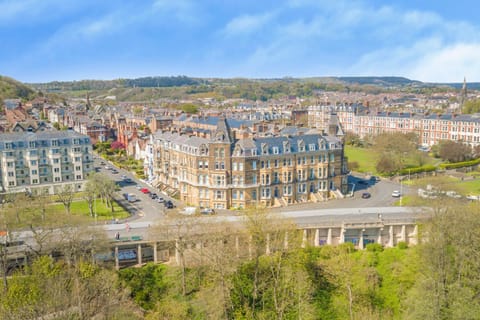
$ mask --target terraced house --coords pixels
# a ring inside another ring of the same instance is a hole
[[[78,191],[82,189],[87,176],[94,168],[91,142],[89,137],[72,131],[45,131],[36,133],[32,132],[0,134],[0,179],[2,192],[20,192],[29,191],[35,193],[39,192],[53,194],[65,185],[70,185],[72,189]]]
[[[156,177],[155,182],[160,188],[175,190],[179,193],[181,200],[189,204],[220,209],[236,207],[241,208],[254,204],[261,204],[267,206],[281,206],[301,202],[326,200],[334,195],[339,196],[347,192],[347,170],[342,141],[336,136],[318,133],[295,135],[282,135],[267,137],[245,137],[239,132],[235,138],[225,119],[221,117],[210,139],[168,132],[164,133],[159,132],[152,136],[154,149],[153,170]]]

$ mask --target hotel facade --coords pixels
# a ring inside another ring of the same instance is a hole
[[[153,155],[152,165],[155,176],[155,184],[162,189],[176,190],[181,200],[191,205],[221,209],[236,208],[244,208],[250,205],[283,206],[295,203],[311,201],[323,201],[335,195],[340,197],[347,192],[347,160],[344,156],[341,138],[319,133],[290,136],[254,137],[234,137],[225,119],[220,119],[210,139],[167,132],[158,132],[150,137]]]

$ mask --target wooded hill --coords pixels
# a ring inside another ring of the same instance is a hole
[[[32,88],[13,79],[5,76],[0,76],[0,102],[4,99],[14,99],[18,98],[27,100],[35,97],[35,92]]]

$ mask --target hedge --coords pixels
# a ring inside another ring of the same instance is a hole
[[[432,165],[427,165],[419,167],[406,168],[399,170],[398,174],[401,175],[414,174],[418,173],[435,171],[436,169],[436,167]]]
[[[439,165],[439,168],[444,169],[454,169],[459,168],[472,166],[480,164],[480,158],[474,160],[461,162],[453,163],[443,163]]]

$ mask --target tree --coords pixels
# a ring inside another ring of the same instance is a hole
[[[98,182],[99,180],[95,178],[95,173],[94,173],[89,176],[85,185],[84,194],[83,198],[87,201],[88,206],[91,218],[92,217],[94,216],[94,203],[96,200],[97,196],[99,193],[100,186],[98,186]]]
[[[469,100],[465,101],[465,102],[462,109],[462,113],[467,114],[477,113],[480,112],[480,99],[472,99],[474,100]]]
[[[57,192],[56,194],[61,203],[64,205],[65,210],[68,215],[70,215],[71,204],[73,200],[75,191],[71,184],[66,184],[61,187],[57,188]]]
[[[197,106],[193,104],[189,103],[185,104],[182,104],[180,107],[180,109],[186,113],[196,114],[199,111]]]
[[[471,147],[467,144],[461,142],[457,142],[449,140],[443,140],[439,142],[439,155],[443,160],[451,162],[460,162],[470,160],[472,156],[472,151]]]
[[[433,217],[425,226],[424,234],[428,237],[420,246],[420,261],[419,276],[407,302],[408,309],[406,314],[413,319],[421,318],[426,320],[435,319],[476,319],[480,313],[480,303],[478,299],[480,280],[480,262],[478,258],[480,251],[478,244],[480,240],[480,221],[477,207],[444,200],[435,205],[432,209]]]

